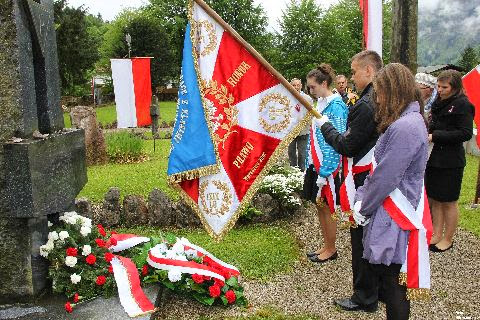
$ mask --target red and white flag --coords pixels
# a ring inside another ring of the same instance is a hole
[[[359,0],[360,8],[363,18],[363,45],[366,50],[372,50],[377,52],[381,58],[382,54],[383,23],[382,12],[383,9],[382,4],[382,0]]]
[[[150,58],[133,58],[131,59],[111,59],[112,76],[114,88],[117,117],[117,127],[122,128],[146,126],[151,124],[150,109],[150,105],[152,92],[151,87],[150,62]]]
[[[472,70],[463,77],[463,85],[470,102],[474,105],[475,109],[475,116],[474,120],[478,129],[480,126],[480,65]],[[480,135],[477,135],[477,145],[480,145]]]
[[[285,150],[290,142],[310,123],[311,119],[306,109],[289,88],[288,82],[273,75],[262,62],[243,45],[233,30],[226,30],[228,26],[200,0],[190,2],[190,23],[192,27],[191,35],[197,60],[197,73],[203,102],[210,121],[210,128],[219,160],[220,170],[218,174],[204,176],[194,180],[186,180],[179,183],[183,196],[196,211],[209,234],[219,240],[234,224],[242,211],[253,197],[267,170]]]

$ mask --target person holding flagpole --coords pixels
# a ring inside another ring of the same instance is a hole
[[[374,76],[383,66],[382,59],[376,51],[366,50],[354,55],[351,63],[352,79],[357,89],[361,94],[354,106],[350,108],[347,121],[347,129],[345,133],[339,132],[326,116],[315,120],[327,142],[335,151],[344,156],[344,164],[343,168],[345,180],[340,189],[340,204],[343,212],[352,212],[355,190],[363,184],[370,171],[373,149],[379,136],[375,119],[375,104],[371,97],[373,92],[372,83]],[[349,217],[352,224],[350,230],[352,250],[353,296],[335,300],[335,304],[344,310],[351,311],[361,310],[374,313],[378,307],[378,292],[371,282],[372,275],[367,262],[362,258],[363,252],[363,227],[355,225],[351,216]]]
[[[337,208],[337,193],[340,182],[339,173],[340,155],[330,146],[326,143],[317,125],[312,122],[307,147],[307,158],[306,165],[307,169],[304,180],[304,198],[317,204],[317,212],[323,236],[323,247],[313,252],[307,253],[307,257],[313,262],[322,263],[336,259],[338,255],[336,249],[336,222],[332,217]],[[307,76],[307,84],[312,95],[318,99],[317,106],[318,112],[329,117],[338,132],[344,132],[346,128],[346,121],[348,114],[348,109],[339,94],[332,94],[331,87],[334,78],[333,71],[330,65],[323,63],[316,68],[310,71]]]
[[[381,135],[375,146],[372,172],[366,179],[363,185],[356,192],[353,216],[357,224],[364,226],[363,244],[364,248],[363,257],[367,262],[372,276],[370,280],[374,288],[382,288],[388,319],[404,320],[409,318],[411,299],[429,298],[430,276],[428,245],[432,235],[432,227],[431,218],[423,182],[428,156],[428,136],[426,122],[423,116],[423,105],[420,92],[416,87],[414,76],[407,67],[399,63],[391,63],[380,70],[373,81],[374,94],[377,105],[375,116],[378,131]]]

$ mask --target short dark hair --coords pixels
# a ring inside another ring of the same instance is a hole
[[[379,54],[375,51],[371,50],[365,50],[358,53],[352,57],[351,62],[356,61],[362,65],[362,66],[366,66],[368,65],[372,66],[375,70],[377,72],[383,67],[383,63],[382,59]]]
[[[437,78],[437,84],[439,80],[440,81],[446,81],[449,83],[453,90],[455,95],[461,93],[463,93],[463,87],[462,76],[460,72],[455,70],[449,69],[448,70],[442,71]]]

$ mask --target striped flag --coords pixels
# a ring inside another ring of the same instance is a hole
[[[382,20],[382,0],[359,0],[360,8],[363,18],[363,47],[367,50],[372,50],[377,52],[381,58],[382,54],[382,50],[383,26]]]
[[[463,77],[463,85],[470,102],[474,105],[475,109],[475,116],[474,120],[478,129],[480,126],[480,65],[479,65],[472,70]],[[480,135],[477,135],[477,145],[480,145]]]
[[[131,59],[111,59],[112,79],[113,79],[117,117],[117,127],[122,128],[146,126],[151,124],[150,109],[150,105],[152,92],[151,87],[150,64],[150,58],[133,58]]]
[[[177,182],[182,195],[198,214],[208,233],[216,239],[221,239],[234,224],[242,211],[253,197],[268,169],[285,151],[289,144],[311,121],[311,117],[302,105],[310,106],[308,102],[298,94],[288,82],[275,71],[219,17],[201,0],[190,1],[189,10],[189,21],[192,31],[186,34],[186,39],[192,39],[194,60],[198,63],[196,71],[207,122],[218,158],[218,172],[190,180],[184,180]],[[208,140],[203,144],[196,144],[195,149],[208,144]]]

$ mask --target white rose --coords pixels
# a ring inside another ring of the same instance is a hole
[[[60,241],[61,239],[62,241],[69,237],[69,235],[67,231],[61,231],[59,234]]]
[[[53,226],[53,225],[54,224],[49,221],[47,221],[47,224],[49,228]]]
[[[47,250],[47,246],[46,245],[42,245],[41,247],[40,245],[40,255],[45,258],[47,258],[49,253],[49,250]]]
[[[53,231],[48,234],[48,239],[54,241],[55,241],[59,239],[59,234],[55,231]]]
[[[69,224],[73,225],[77,223],[77,221],[78,217],[76,216],[72,216],[65,218],[65,222],[68,224]]]
[[[81,281],[81,276],[76,274],[77,273],[75,273],[71,275],[70,278],[72,283],[75,284],[76,284]]]
[[[49,253],[52,249],[53,251],[54,245],[54,241],[52,240],[48,240],[46,244],[45,243],[45,248]]]
[[[91,228],[92,224],[92,220],[88,218],[81,216],[78,217],[82,220],[81,221],[82,226]]]
[[[171,282],[175,282],[180,281],[182,277],[182,273],[180,271],[176,270],[169,270],[168,274],[168,278]]]
[[[177,242],[172,246],[171,251],[173,251],[177,253],[178,254],[183,253],[184,251],[184,246],[177,238]]]
[[[89,235],[91,232],[91,228],[86,226],[82,226],[80,230],[81,235],[85,237]]]
[[[67,256],[65,260],[65,264],[70,267],[74,267],[75,266],[77,262],[77,258],[72,256]]]
[[[84,245],[82,249],[82,255],[84,256],[88,256],[91,252],[91,246],[89,245]]]

